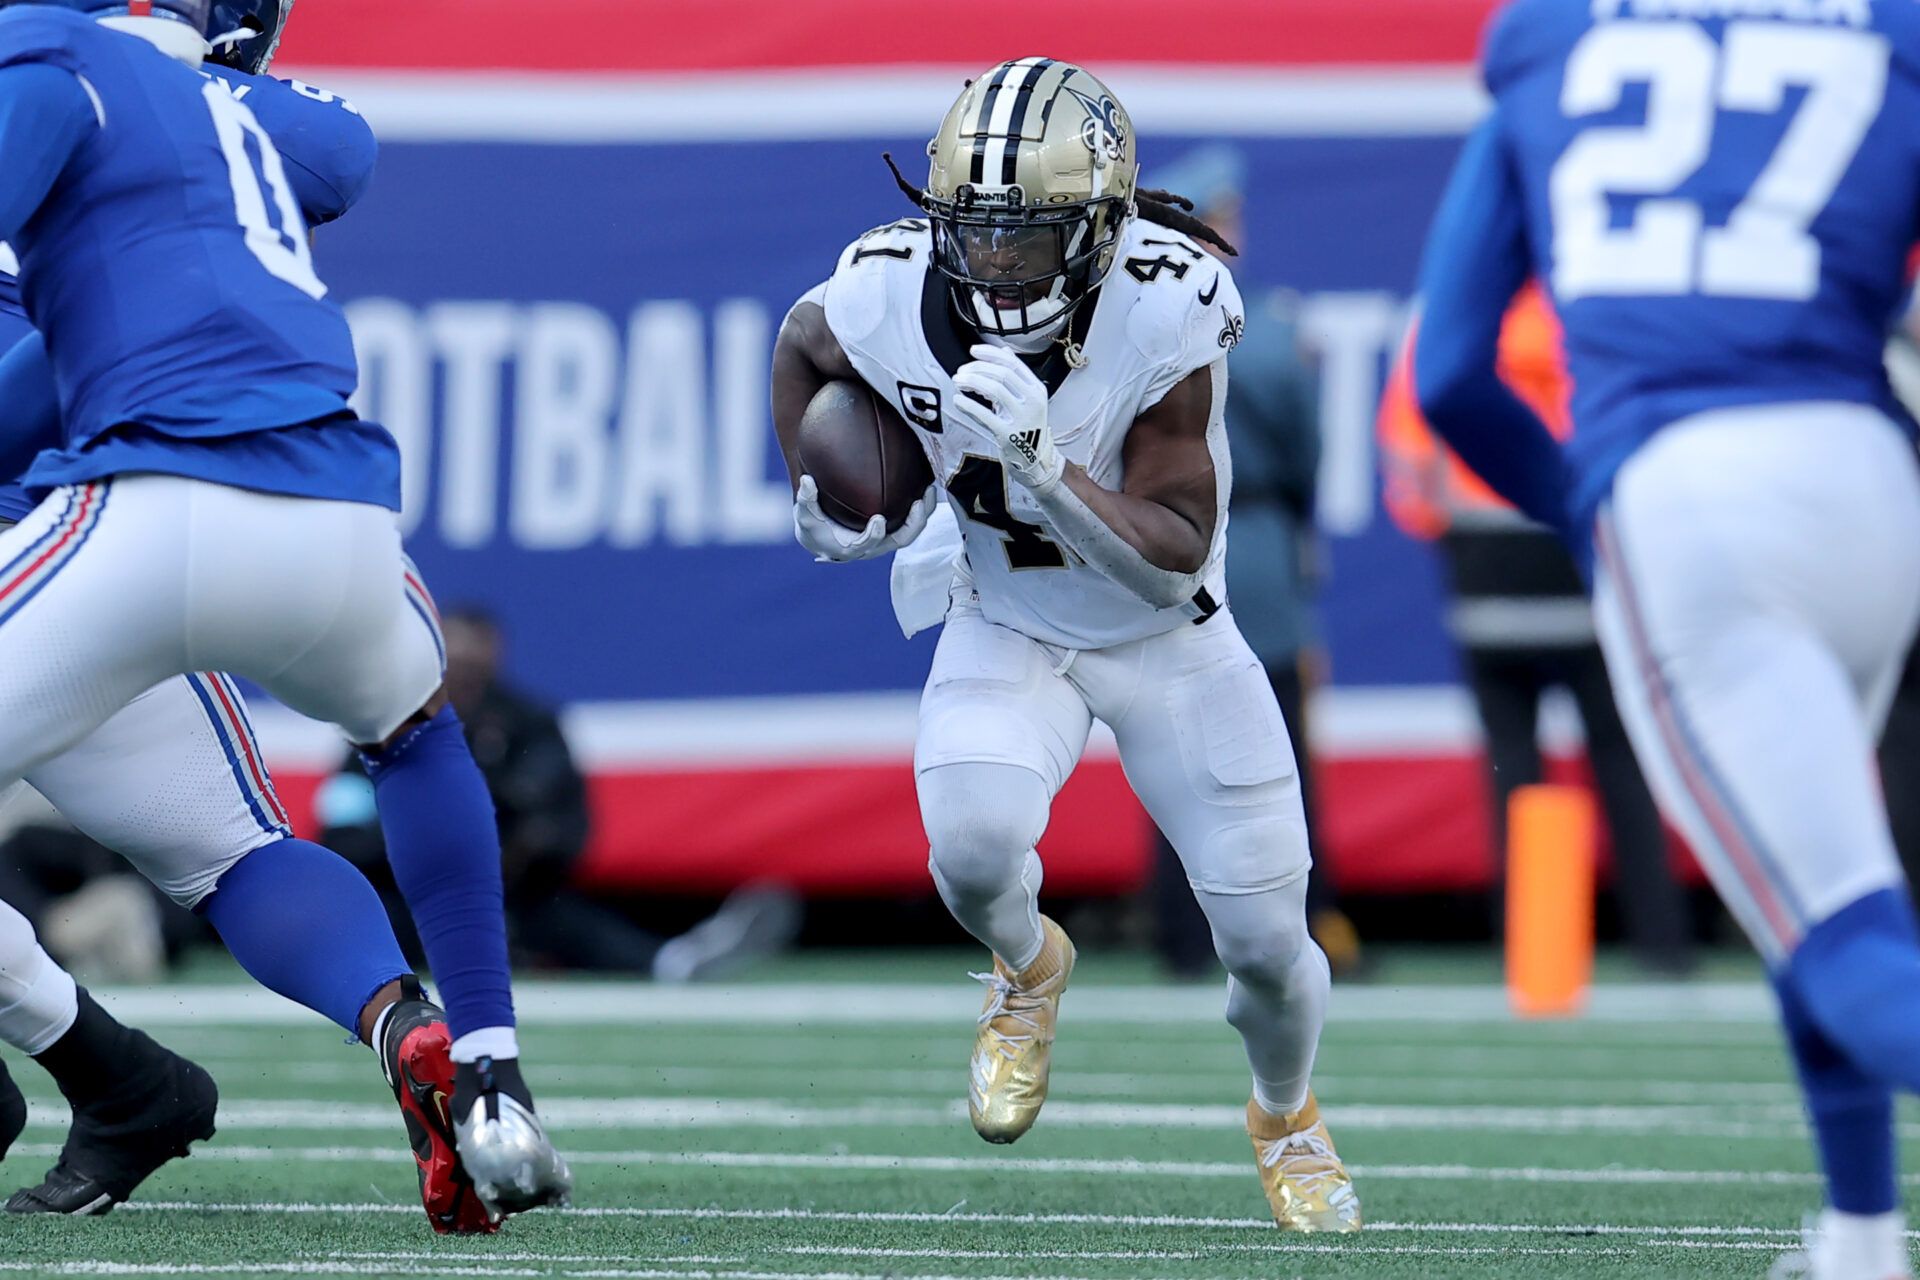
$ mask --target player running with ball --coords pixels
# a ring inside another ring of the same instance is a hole
[[[773,365],[773,416],[796,490],[795,533],[814,554],[835,562],[878,556],[914,542],[932,517],[934,489],[889,533],[883,516],[854,531],[823,514],[820,483],[799,465],[800,421],[828,382],[861,380],[908,419],[965,536],[953,566],[945,625],[921,706],[915,772],[935,882],[954,916],[995,954],[970,1070],[973,1126],[989,1142],[1014,1142],[1034,1123],[1045,1100],[1056,1018],[1076,957],[1066,933],[1036,910],[1042,871],[1035,849],[1055,795],[1079,760],[1096,716],[1113,728],[1132,787],[1180,853],[1230,975],[1228,1019],[1243,1034],[1255,1079],[1247,1117],[1262,1181],[1280,1227],[1297,1230],[1357,1231],[1361,1209],[1308,1086],[1328,993],[1327,963],[1307,933],[1303,897],[1310,862],[1298,779],[1278,705],[1223,601],[1223,547],[1230,473],[1223,422],[1227,355],[1243,328],[1242,305],[1230,275],[1193,241],[1224,243],[1165,194],[1139,190],[1132,122],[1107,87],[1076,65],[1032,56],[995,66],[967,87],[934,136],[928,189],[901,184],[926,216],[879,228],[848,247],[831,279],[798,302],[779,334]]]

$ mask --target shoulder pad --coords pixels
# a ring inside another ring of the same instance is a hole
[[[1585,27],[1589,10],[1583,5],[1552,10],[1535,0],[1508,0],[1488,21],[1482,36],[1482,76],[1488,90],[1496,94],[1524,72],[1554,44],[1557,30],[1574,31]]]
[[[297,81],[284,81],[210,65],[202,73],[220,83],[251,110],[289,166],[289,174],[309,225],[321,225],[339,218],[358,201],[370,184],[378,153],[378,143],[367,121],[351,103],[329,92]]]
[[[894,283],[902,271],[911,273],[916,282],[926,269],[932,241],[929,225],[924,219],[906,219],[875,228],[854,241],[842,253],[827,287],[825,304],[830,330],[843,341],[859,342],[876,330],[886,315]]]
[[[0,67],[43,61],[77,71],[79,58],[73,42],[77,31],[93,29],[93,21],[73,11],[37,4],[8,7],[0,12]]]
[[[1194,245],[1187,237],[1158,228],[1132,243],[1133,254],[1119,268],[1140,282],[1134,286],[1135,298],[1128,314],[1128,337],[1153,372],[1149,384],[1165,388],[1228,353],[1244,334],[1246,312],[1229,268]],[[1149,244],[1144,241],[1174,241],[1175,245]]]

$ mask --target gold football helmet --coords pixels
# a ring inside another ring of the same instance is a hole
[[[1055,331],[1110,271],[1125,220],[1133,211],[1138,170],[1133,124],[1121,104],[1098,79],[1074,64],[1036,56],[1001,63],[971,82],[948,113],[928,149],[932,164],[923,202],[933,227],[935,265],[952,282],[959,307],[981,330],[1006,335]]]

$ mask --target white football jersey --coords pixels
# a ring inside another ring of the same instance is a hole
[[[1084,367],[1070,369],[1058,344],[1040,374],[1050,389],[1049,425],[1059,451],[1103,487],[1118,490],[1123,482],[1122,446],[1134,421],[1192,372],[1216,364],[1213,415],[1207,435],[1217,475],[1219,515],[1200,592],[1189,606],[1158,610],[1086,564],[1017,481],[1008,480],[994,439],[946,411],[956,394],[951,375],[972,359],[955,318],[946,281],[930,266],[931,236],[927,221],[913,218],[877,228],[847,247],[826,287],[824,305],[830,329],[862,378],[912,425],[958,518],[966,546],[960,571],[971,576],[987,619],[1045,642],[1075,649],[1098,649],[1154,635],[1209,615],[1224,603],[1224,550],[1231,471],[1224,425],[1225,358],[1243,332],[1244,308],[1229,271],[1185,236],[1135,217],[1123,232],[1112,271],[1073,321],[1085,358]]]

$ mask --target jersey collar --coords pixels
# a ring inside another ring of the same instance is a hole
[[[952,302],[951,289],[946,277],[930,266],[923,281],[921,305],[922,328],[930,351],[950,377],[971,360],[970,347],[982,340],[977,328],[964,318]],[[1056,393],[1073,370],[1066,359],[1064,346],[1056,342],[1050,346],[1044,359],[1035,369],[1050,397]],[[1071,342],[1084,344],[1100,299],[1097,288],[1093,296],[1075,308],[1069,322],[1067,337]]]

